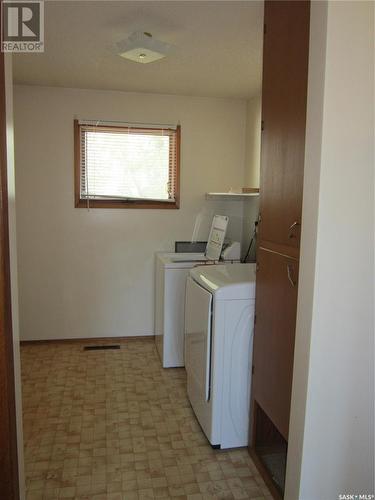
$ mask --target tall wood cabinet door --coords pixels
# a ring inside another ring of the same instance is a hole
[[[298,262],[294,259],[259,248],[258,253],[258,265],[256,295],[256,320],[254,336],[253,357],[253,381],[252,396],[271,420],[287,441],[288,434],[293,366],[297,295]]]
[[[309,39],[309,21],[310,3],[305,1],[267,1],[265,5],[264,21],[265,25],[263,56],[262,125],[261,168],[261,189],[260,210],[261,214],[260,239],[263,243],[272,242],[289,247],[299,247],[303,180],[305,133]]]

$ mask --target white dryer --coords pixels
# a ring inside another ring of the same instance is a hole
[[[231,264],[227,265],[199,266],[191,270],[186,284],[185,329],[185,363],[187,374],[187,389],[190,402],[199,422],[211,445],[222,448],[240,447],[248,445],[249,411],[254,317],[256,264]]]

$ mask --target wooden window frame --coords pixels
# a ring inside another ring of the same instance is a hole
[[[81,125],[77,119],[74,120],[74,177],[75,199],[75,208],[100,208],[115,209],[119,208],[126,209],[180,209],[180,153],[181,131],[180,124],[176,129],[176,161],[174,201],[136,199],[132,200],[98,199],[99,200],[82,198],[81,195],[81,158],[80,147]],[[111,127],[107,125],[101,125],[101,127],[114,128],[120,127]]]

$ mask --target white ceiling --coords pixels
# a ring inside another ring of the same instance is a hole
[[[14,59],[14,77],[16,83],[55,86],[203,96],[245,98],[260,94],[261,82],[263,18],[263,1],[109,1],[50,1],[45,2],[45,54],[15,54]],[[155,38],[176,46],[175,52],[162,60],[148,64],[140,64],[121,58],[116,54],[115,43],[135,31],[149,31]]]

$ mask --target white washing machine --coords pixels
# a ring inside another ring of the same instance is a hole
[[[189,274],[190,269],[202,263],[219,260],[229,220],[228,216],[214,215],[205,253],[156,253],[155,290],[155,339],[157,350],[164,368],[184,366],[184,319],[186,279]]]
[[[187,374],[187,389],[190,402],[198,420],[211,445],[222,448],[247,446],[248,442],[250,392],[251,384],[251,372],[254,318],[256,264],[231,264],[227,265],[199,266],[191,270],[186,284],[185,329],[185,363]]]
[[[186,280],[192,267],[196,266],[207,260],[203,253],[156,253],[155,296],[155,341],[158,353],[164,368],[176,367],[180,367],[184,366],[184,325],[185,291]]]

